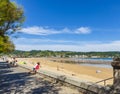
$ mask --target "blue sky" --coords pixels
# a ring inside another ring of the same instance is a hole
[[[26,19],[22,27],[23,29],[20,30],[21,33],[16,33],[16,35],[20,38],[14,39],[16,38],[12,38],[17,50],[50,50],[59,51],[63,50],[68,51],[98,51],[120,51],[120,37],[119,39],[120,33],[120,0],[12,0],[16,2],[24,8],[25,14]]]

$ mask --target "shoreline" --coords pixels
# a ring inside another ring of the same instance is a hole
[[[91,64],[85,63],[87,64],[79,64],[82,66],[90,66],[95,67],[108,68],[112,68],[111,64]]]
[[[41,62],[41,69],[44,69],[49,71],[49,70],[51,71],[65,73],[66,75],[70,75],[86,80],[86,81],[95,82],[108,78],[112,77],[113,76],[113,72],[112,68],[104,68],[98,67],[88,66],[84,66],[76,64],[62,63],[50,61],[52,60],[49,58],[17,58],[19,64],[19,62],[26,62],[27,64],[27,66],[33,66],[37,63],[35,62]],[[108,84],[112,84],[113,81],[112,80],[107,82]],[[98,74],[97,71],[100,71]]]
[[[89,59],[75,58],[47,58],[50,59],[51,61],[63,63],[68,63],[75,64],[73,63],[80,64],[107,64],[107,65],[111,64],[112,61],[107,61],[103,60],[105,61],[101,60],[95,60]]]

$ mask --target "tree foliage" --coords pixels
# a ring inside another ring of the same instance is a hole
[[[13,51],[15,47],[14,48],[14,44],[10,41],[8,36],[2,37],[1,35],[0,38],[0,52],[1,54],[4,50],[4,53]]]
[[[13,34],[13,33],[19,29],[20,29],[21,26],[24,21],[24,16],[23,9],[14,3],[9,0],[0,0],[0,52],[4,52],[11,51],[14,49],[14,45],[10,40],[9,35]]]

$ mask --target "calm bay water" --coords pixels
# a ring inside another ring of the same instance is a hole
[[[112,68],[111,63],[109,64],[79,64],[83,66],[88,66],[101,67],[108,68]],[[100,61],[111,61],[112,63],[113,59],[114,58],[83,58],[78,60],[87,60]]]
[[[88,60],[101,61],[113,61],[113,58],[81,58],[78,60]]]
[[[86,66],[90,66],[99,67],[108,68],[112,68],[112,66],[111,65],[101,64],[81,64],[79,65]]]

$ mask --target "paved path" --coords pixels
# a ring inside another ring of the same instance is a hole
[[[0,62],[0,94],[81,94],[78,90],[69,88],[69,87],[59,85],[61,84],[56,84],[51,82],[47,79],[38,74],[34,75],[29,75],[27,72],[29,71],[20,67],[9,68],[9,65],[8,67],[7,63]]]

